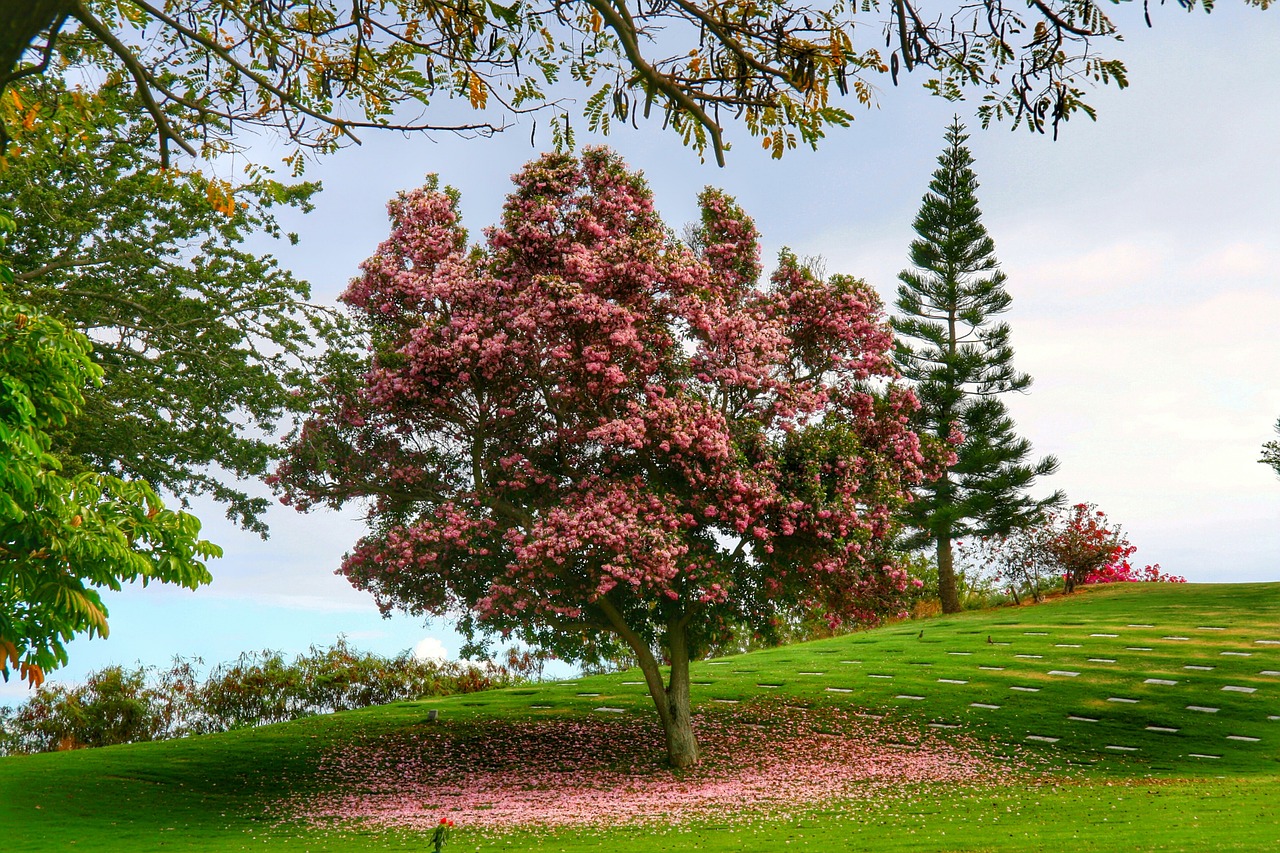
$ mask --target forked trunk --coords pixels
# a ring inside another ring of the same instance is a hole
[[[671,661],[669,683],[664,685],[659,663],[644,640],[626,625],[620,612],[605,598],[598,603],[617,633],[635,653],[664,730],[669,762],[675,768],[685,768],[698,764],[700,757],[691,719],[690,698],[689,653],[686,618],[669,620],[667,627],[667,643]]]

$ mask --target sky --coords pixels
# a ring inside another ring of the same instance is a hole
[[[1280,103],[1280,12],[1246,9],[1233,1],[1207,15],[1153,7],[1154,30],[1141,26],[1140,9],[1119,7],[1124,43],[1111,49],[1129,65],[1131,87],[1094,93],[1099,119],[1074,118],[1056,141],[1002,125],[979,129],[974,100],[954,105],[924,94],[910,76],[901,87],[882,86],[876,108],[858,111],[852,127],[834,130],[817,151],[797,150],[774,162],[737,127],[725,169],[704,162],[657,126],[592,140],[580,133],[579,144],[606,142],[646,175],[665,220],[678,232],[697,216],[695,195],[705,184],[725,188],[757,221],[769,260],[783,246],[871,282],[891,308],[919,206],[953,113],[969,124],[980,204],[1014,302],[1008,315],[1017,367],[1035,379],[1028,393],[1008,400],[1010,411],[1037,454],[1057,455],[1061,469],[1042,486],[1097,505],[1128,532],[1138,559],[1197,582],[1280,581],[1280,478],[1257,461],[1280,413]],[[227,523],[217,505],[196,503],[194,510],[226,555],[212,564],[214,584],[194,592],[155,586],[105,594],[112,634],[70,643],[70,664],[51,678],[72,682],[107,664],[165,665],[175,654],[220,662],[247,650],[278,649],[292,655],[344,635],[358,648],[391,655],[410,649],[455,658],[462,639],[443,621],[379,615],[370,598],[333,573],[363,529],[358,510],[301,514],[280,506],[270,514],[271,537],[264,541]],[[325,184],[313,214],[281,217],[300,245],[260,244],[312,285],[316,301],[332,302],[387,233],[386,201],[434,172],[462,192],[464,223],[474,235],[496,220],[512,174],[537,155],[527,123],[488,141],[366,134],[364,143],[310,165],[306,177]],[[0,683],[0,703],[21,700],[24,686]],[[267,160],[285,153],[264,143],[253,154]]]

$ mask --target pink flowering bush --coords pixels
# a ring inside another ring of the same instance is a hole
[[[1185,582],[1185,578],[1162,572],[1158,564],[1135,567],[1131,560],[1137,550],[1118,525],[1113,525],[1104,512],[1090,503],[1076,503],[1067,512],[1051,511],[1041,521],[1003,536],[983,537],[958,544],[962,562],[976,572],[986,571],[998,582],[1003,582],[1017,602],[1020,588],[1037,601],[1041,600],[1047,583],[1060,578],[1065,593],[1072,593],[1077,586],[1118,582]]]
[[[341,572],[386,610],[455,615],[463,632],[509,634],[568,659],[592,661],[631,655],[643,670],[665,732],[670,761],[682,767],[698,761],[688,705],[688,664],[735,623],[766,624],[780,612],[819,611],[834,625],[899,613],[910,580],[885,548],[909,488],[939,466],[906,423],[918,404],[910,391],[892,385],[891,335],[871,287],[849,276],[822,278],[785,251],[773,276],[762,283],[756,227],[732,199],[710,188],[699,196],[703,217],[689,246],[676,241],[658,216],[645,181],[606,149],[588,149],[581,158],[547,154],[518,173],[499,226],[485,230],[483,245],[471,246],[459,220],[458,195],[435,180],[390,202],[391,232],[342,297],[369,338],[369,353],[333,353],[331,374],[274,481],[295,507],[367,501],[371,532],[345,557]]]
[[[1154,581],[1185,582],[1185,578],[1161,573],[1158,563],[1135,569],[1130,561],[1137,548],[1131,544],[1118,525],[1113,526],[1105,513],[1092,504],[1078,503],[1067,513],[1051,513],[1048,524],[1049,530],[1043,546],[1049,559],[1061,572],[1064,582],[1064,592],[1071,593],[1077,585],[1117,582]]]

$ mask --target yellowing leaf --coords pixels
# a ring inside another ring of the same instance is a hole
[[[487,96],[488,92],[479,76],[473,71],[469,71],[468,94],[471,106],[476,109],[483,109],[487,102]]]

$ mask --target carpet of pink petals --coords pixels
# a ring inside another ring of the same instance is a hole
[[[704,760],[693,770],[673,771],[665,766],[661,732],[655,722],[642,719],[553,719],[512,722],[440,723],[346,747],[323,757],[320,768],[329,791],[277,804],[276,813],[291,819],[332,826],[357,822],[386,828],[431,829],[445,816],[464,826],[497,830],[537,826],[546,827],[677,821],[712,816],[722,819],[758,817],[838,800],[885,796],[901,786],[926,782],[999,784],[1024,769],[993,756],[976,741],[920,733],[916,727],[861,717],[844,710],[752,705],[732,712],[698,714],[694,723]]]

